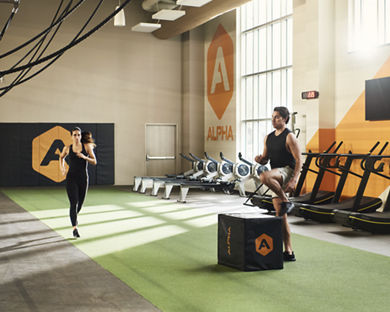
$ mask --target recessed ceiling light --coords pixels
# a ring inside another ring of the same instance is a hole
[[[212,1],[213,0],[178,0],[176,4],[178,5],[191,6],[196,7],[200,7]]]
[[[145,23],[141,22],[136,25],[132,27],[132,31],[142,32],[149,33],[154,31],[160,28],[161,28],[161,24],[155,23]]]
[[[152,16],[153,19],[157,19],[164,20],[173,21],[185,15],[185,11],[183,10],[175,10],[163,9],[154,14]]]

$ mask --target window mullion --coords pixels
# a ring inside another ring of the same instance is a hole
[[[280,12],[273,12],[274,2],[270,0],[256,1],[260,3],[252,3],[253,10],[249,11],[250,6],[245,5],[240,11],[240,19],[248,20],[251,14],[254,21],[251,25],[240,23],[241,30],[241,40],[245,40],[245,44],[241,44],[241,57],[245,58],[242,63],[240,88],[242,92],[240,97],[241,103],[237,103],[241,113],[241,136],[240,141],[241,151],[249,158],[253,158],[260,150],[263,144],[262,138],[271,128],[270,116],[268,116],[275,105],[290,105],[289,80],[288,73],[291,69],[290,50],[292,46],[288,43],[289,37],[289,22],[292,18],[292,13],[286,9],[291,7],[292,0],[287,0],[280,4]],[[252,39],[252,48],[249,43],[247,41]],[[265,39],[260,35],[265,33]],[[259,18],[265,14],[265,18]]]

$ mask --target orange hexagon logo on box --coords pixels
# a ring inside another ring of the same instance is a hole
[[[234,83],[234,49],[233,42],[230,36],[223,27],[222,25],[219,25],[208,49],[207,58],[207,94],[208,100],[218,119],[221,119],[231,100],[233,95]]]
[[[55,182],[61,182],[65,180],[65,175],[62,175],[59,166],[59,157],[62,150],[65,145],[70,145],[72,142],[71,136],[69,131],[60,126],[56,126],[34,138],[32,142],[32,169]],[[66,162],[65,164],[66,169],[68,169]]]
[[[273,251],[273,241],[272,237],[271,237],[266,234],[262,234],[255,240],[256,250],[256,252],[262,255],[262,256],[266,256],[268,254],[272,251]]]

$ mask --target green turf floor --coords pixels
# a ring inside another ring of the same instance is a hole
[[[98,226],[109,231],[96,233],[96,237],[90,234],[76,241],[69,239],[76,246],[88,254],[98,263],[122,280],[163,311],[297,311],[333,311],[388,311],[390,306],[390,258],[367,252],[298,235],[293,235],[294,248],[298,260],[294,263],[286,263],[283,270],[244,272],[217,265],[217,224],[204,227],[194,226],[190,221],[199,217],[186,219],[170,218],[170,213],[157,213],[156,207],[166,211],[179,212],[189,210],[188,206],[169,202],[164,203],[150,197],[111,187],[90,188],[85,205],[85,220],[97,216],[96,207],[101,207],[100,216],[107,216],[107,219],[91,221],[89,228]],[[6,188],[1,190],[18,204],[40,218],[65,237],[70,230],[70,226],[62,222],[70,222],[66,215],[67,199],[64,188]],[[149,241],[145,240],[127,248],[127,238],[139,239],[141,233],[165,233],[165,228],[181,229],[179,234]],[[120,230],[119,226],[123,220],[110,219],[111,211],[130,214],[124,221],[133,222],[146,222],[145,227],[135,226],[131,229]],[[87,233],[88,226],[80,225],[80,233]],[[94,213],[88,213],[88,207],[95,207]],[[100,248],[104,251],[96,253],[95,250]],[[112,251],[104,252],[106,247]],[[115,248],[115,239],[119,242]],[[118,228],[112,230],[116,223]],[[56,208],[60,213],[56,215]]]

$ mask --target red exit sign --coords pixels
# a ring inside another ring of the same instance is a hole
[[[317,91],[305,91],[304,93],[303,91],[301,95],[302,99],[315,99],[319,97],[319,92]]]

